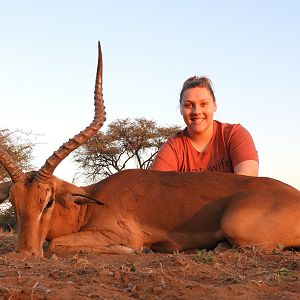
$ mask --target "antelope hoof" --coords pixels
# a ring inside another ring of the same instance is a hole
[[[216,251],[217,253],[226,251],[232,249],[232,245],[230,243],[226,242],[222,242],[218,244],[214,249],[215,253]]]
[[[146,254],[153,254],[153,252],[150,248],[146,247],[144,247],[141,251],[141,253]]]

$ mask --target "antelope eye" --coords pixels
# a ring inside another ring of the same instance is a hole
[[[48,209],[53,205],[54,201],[53,199],[50,199],[49,202],[48,202],[46,207],[44,208],[47,209]]]

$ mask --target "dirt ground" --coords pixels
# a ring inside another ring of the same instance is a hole
[[[210,251],[190,251],[192,253],[120,255],[99,255],[83,254],[46,257],[42,259],[21,256],[13,252],[15,240],[14,234],[1,232],[0,237],[0,299],[128,299],[132,298],[145,299],[300,299],[300,253],[293,251],[279,251],[267,252],[255,249],[232,249],[220,252]]]

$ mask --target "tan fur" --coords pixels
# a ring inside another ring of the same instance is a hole
[[[52,176],[47,184],[30,179],[31,174],[26,184],[18,183],[12,187],[11,200],[18,215],[19,224],[17,250],[21,252],[32,253],[38,256],[42,256],[42,243],[46,237],[50,242],[50,249],[54,252],[68,252],[88,251],[103,253],[129,253],[148,247],[156,251],[168,252],[185,250],[195,248],[213,248],[220,242],[227,240],[235,246],[255,246],[266,249],[273,249],[280,245],[285,247],[300,246],[300,192],[292,187],[270,178],[261,178],[221,173],[189,173],[163,172],[147,170],[125,170],[91,186],[79,187]],[[72,194],[79,193],[98,200],[105,205],[74,205]],[[55,203],[51,208],[43,209],[52,196],[56,198]],[[42,217],[38,222],[37,217],[42,211]],[[46,198],[49,189],[53,195]]]

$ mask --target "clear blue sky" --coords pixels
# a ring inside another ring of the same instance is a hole
[[[300,128],[300,13],[300,1],[253,0],[249,1],[172,1],[168,0],[104,1],[2,1],[0,8],[1,45],[0,50],[0,73],[1,127],[31,130],[37,134],[36,166],[40,167],[51,153],[90,122],[93,117],[93,94],[97,55],[97,41],[101,40],[104,60],[104,93],[107,110],[107,123],[119,118],[145,117],[157,121],[159,125],[183,124],[178,108],[178,97],[183,80],[192,75],[207,75],[213,80],[218,107],[215,118],[223,122],[240,123],[250,131],[255,141],[260,157],[260,175],[276,178],[300,189],[300,145],[298,136]],[[70,181],[74,172],[71,160],[67,159],[55,171],[56,175]]]

